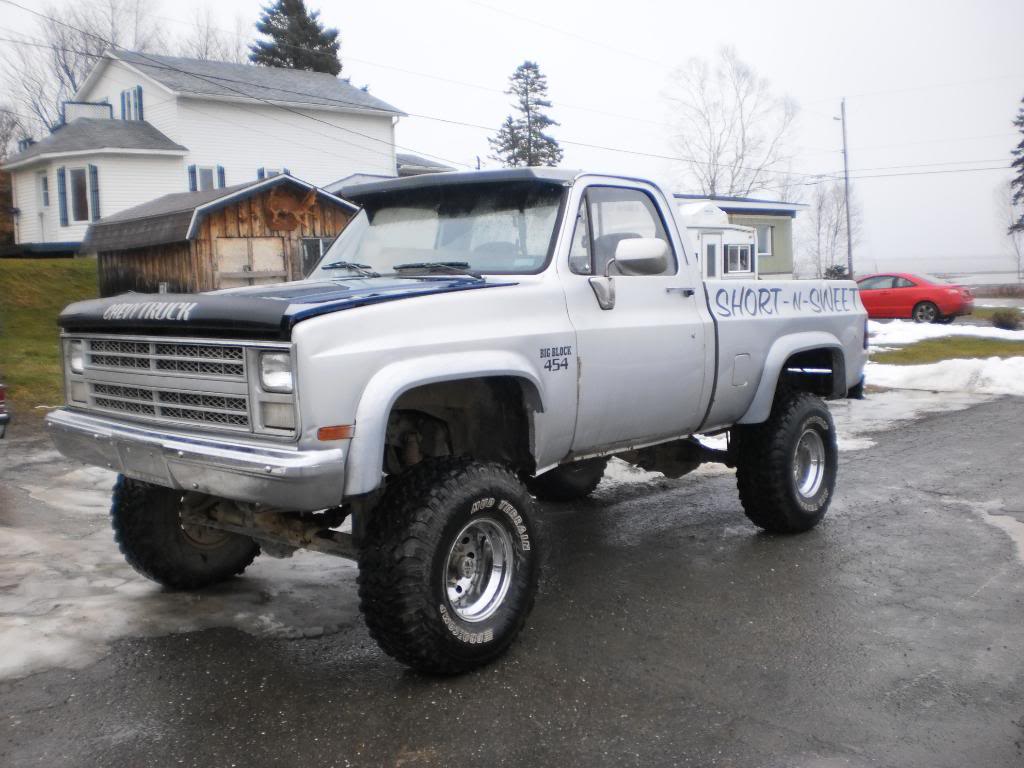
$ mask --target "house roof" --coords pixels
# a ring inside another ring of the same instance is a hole
[[[399,176],[406,176],[426,173],[454,171],[454,167],[442,164],[415,154],[398,152],[396,155],[397,168]]]
[[[795,217],[796,213],[807,208],[806,204],[781,201],[762,200],[754,198],[727,196],[710,196],[699,194],[687,194],[675,193],[674,197],[679,200],[698,202],[711,202],[728,214],[765,215]]]
[[[56,155],[102,151],[125,151],[184,154],[187,148],[172,141],[149,123],[141,121],[128,121],[92,118],[80,118],[58,128],[54,132],[6,160],[3,167],[10,168],[32,161]]]
[[[111,49],[104,58],[120,60],[155,80],[173,93],[185,96],[250,101],[260,101],[343,110],[369,111],[398,115],[404,114],[401,110],[331,74],[302,70],[203,60],[135,52],[121,49]],[[79,90],[86,91],[93,74]]]
[[[106,217],[90,225],[80,250],[84,252],[95,252],[132,249],[187,241],[195,236],[200,222],[205,215],[238,201],[280,185],[292,186],[305,192],[313,188],[321,198],[351,211],[357,209],[352,204],[295,177],[283,174],[269,178],[212,190],[169,194]]]

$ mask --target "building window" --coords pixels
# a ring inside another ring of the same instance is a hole
[[[39,183],[40,201],[43,208],[46,208],[50,206],[50,195],[49,191],[48,176],[44,171],[38,174]]]
[[[302,255],[302,273],[304,277],[308,276],[315,268],[336,238],[303,238],[301,242],[302,246],[301,257]]]
[[[215,188],[215,169],[212,167],[198,167],[198,190],[203,191],[213,189]]]
[[[725,245],[725,272],[730,274],[736,273],[753,272],[750,255],[750,246],[746,245]]]
[[[141,84],[132,88],[123,90],[120,95],[121,120],[144,120],[143,103],[143,90]]]
[[[756,225],[757,256],[771,256],[773,252],[773,234],[774,226],[767,224]]]
[[[89,221],[88,190],[88,185],[86,171],[84,168],[70,169],[70,188],[72,220],[77,221]]]

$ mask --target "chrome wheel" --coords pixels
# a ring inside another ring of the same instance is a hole
[[[455,539],[448,556],[444,576],[446,593],[453,612],[465,622],[482,622],[496,612],[505,599],[514,575],[513,541],[508,530],[498,522],[489,518],[478,518],[464,526]]]
[[[794,456],[793,467],[793,472],[796,488],[800,496],[806,499],[813,498],[821,488],[826,473],[826,455],[824,442],[819,432],[814,429],[806,429],[799,439]]]
[[[913,316],[915,321],[919,323],[930,323],[934,322],[938,315],[938,311],[936,306],[928,301],[915,306]]]

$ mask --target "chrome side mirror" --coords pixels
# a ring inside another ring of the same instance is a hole
[[[663,273],[668,265],[668,246],[666,242],[658,238],[628,238],[620,241],[617,245],[613,261],[621,275],[655,275]]]

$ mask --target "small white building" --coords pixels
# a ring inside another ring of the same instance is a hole
[[[90,222],[168,194],[216,189],[288,172],[319,186],[354,173],[393,176],[398,173],[393,131],[402,111],[339,78],[324,73],[143,54],[117,49],[106,52],[65,108],[65,122],[40,141],[22,146],[2,167],[12,173],[15,216],[15,241],[23,251],[76,251]]]
[[[731,223],[727,213],[710,202],[696,202],[678,205],[678,210],[681,222],[688,231],[697,250],[697,257],[701,264],[704,278],[720,279],[739,278],[749,279],[758,277],[758,268],[756,254],[756,228]]]

